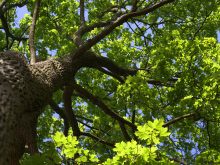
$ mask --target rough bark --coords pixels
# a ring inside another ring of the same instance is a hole
[[[57,60],[50,60],[32,65],[27,65],[24,60],[22,60],[18,53],[12,52],[6,52],[4,53],[0,53],[0,131],[1,129],[0,138],[0,164],[4,165],[11,164],[18,164],[20,158],[23,154],[25,149],[25,145],[28,146],[27,150],[31,153],[37,152],[37,148],[35,140],[36,138],[36,131],[37,119],[45,105],[47,105],[52,93],[62,86],[67,82],[69,77],[79,69],[82,63],[79,59],[72,63],[71,61],[59,59]]]
[[[92,67],[96,68],[100,67],[104,67],[115,74],[125,76],[137,72],[133,70],[127,70],[119,67],[112,61],[104,57],[100,57],[91,52],[87,52],[78,57],[73,60],[72,55],[66,56],[65,58],[55,59],[51,59],[43,62],[39,62],[29,66],[21,57],[18,53],[9,51],[0,53],[0,131],[1,129],[0,138],[0,164],[19,164],[19,160],[25,151],[26,150],[31,154],[38,152],[36,141],[36,129],[38,116],[42,113],[42,108],[50,102],[53,92],[62,87],[72,81],[75,73],[82,67]]]
[[[42,113],[43,107],[48,104],[51,99],[52,94],[58,89],[66,85],[69,85],[69,82],[73,80],[74,74],[82,67],[90,67],[95,68],[106,74],[110,75],[122,82],[126,76],[133,75],[138,71],[134,70],[127,70],[117,66],[114,62],[107,58],[97,56],[93,53],[89,52],[90,48],[109,34],[117,27],[121,25],[128,20],[134,17],[145,15],[169,3],[174,2],[174,0],[163,0],[140,10],[135,9],[138,2],[134,1],[131,12],[121,14],[116,18],[100,24],[100,23],[89,26],[84,25],[84,19],[83,10],[84,12],[83,0],[80,1],[81,21],[81,26],[75,35],[76,35],[75,41],[78,48],[73,54],[61,59],[53,59],[29,65],[15,52],[8,52],[0,53],[0,165],[19,164],[19,160],[25,151],[25,144],[27,147],[27,151],[31,154],[38,152],[36,142],[36,129],[38,116]],[[130,138],[125,129],[124,124],[136,130],[136,126],[132,122],[125,120],[109,108],[100,100],[84,89],[75,84],[75,88],[77,88],[82,97],[89,100],[100,107],[103,111],[105,113],[118,121],[121,125],[122,132],[128,141]],[[2,8],[7,1],[3,1],[0,5],[0,19],[4,30],[6,34],[6,40],[11,39],[21,41],[22,39],[11,34],[9,26],[5,17],[4,16],[4,10]],[[84,34],[91,31],[94,27],[103,27],[99,34],[83,43],[81,39]],[[96,140],[107,144],[106,142],[91,134],[86,132],[80,133],[82,135],[88,136]],[[11,48],[9,47],[7,42],[7,49]],[[108,145],[114,146],[110,142]],[[151,83],[155,83],[153,80]]]

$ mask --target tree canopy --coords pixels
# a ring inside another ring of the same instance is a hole
[[[219,42],[220,12],[219,0],[117,0],[2,0],[0,4],[0,51],[12,50],[20,52],[30,66],[41,61],[46,61],[52,58],[57,59],[68,59],[74,55],[71,60],[75,60],[83,54],[94,54],[96,59],[85,58],[87,66],[79,69],[76,73],[72,73],[71,80],[57,90],[38,119],[37,132],[38,153],[34,154],[25,153],[20,161],[21,164],[103,164],[108,165],[119,164],[220,164],[220,90],[219,86],[220,76],[220,46]],[[18,21],[18,10],[27,10],[28,12]]]

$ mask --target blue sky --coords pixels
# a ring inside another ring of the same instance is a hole
[[[27,6],[25,6],[21,8],[17,8],[16,11],[17,13],[16,24],[19,24],[20,18],[21,20],[24,16],[24,15],[29,13],[26,7]]]

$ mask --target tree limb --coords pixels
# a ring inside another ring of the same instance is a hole
[[[106,104],[96,97],[89,92],[85,89],[83,88],[79,85],[75,83],[74,82],[73,86],[75,90],[79,95],[81,97],[85,99],[87,99],[102,109],[104,113],[110,116],[114,119],[115,119],[119,122],[123,123],[131,127],[131,128],[136,130],[137,129],[136,125],[135,125],[129,121],[124,119],[124,118],[120,116],[115,112],[110,109]]]
[[[80,22],[81,26],[84,26],[85,24],[85,14],[84,16],[85,12],[84,5],[84,0],[80,0]]]
[[[8,49],[9,45],[8,47],[9,43],[9,36],[13,41],[14,43],[14,40],[20,41],[23,40],[27,40],[27,38],[19,37],[13,35],[10,31],[10,26],[7,21],[7,18],[5,16],[5,10],[2,9],[4,9],[4,5],[8,2],[4,1],[0,4],[0,19],[2,24],[2,28],[5,32],[6,40],[6,49]]]
[[[87,57],[88,63],[84,63],[84,67],[89,67],[93,68],[102,67],[106,68],[107,70],[115,74],[122,76],[135,75],[137,71],[137,69],[125,69],[121,67],[120,67],[114,62],[108,58],[106,57],[98,56],[93,52],[89,51],[86,53]]]
[[[63,131],[65,136],[69,135],[68,134],[68,132],[70,125],[69,127],[69,122],[65,113],[52,99],[50,101],[49,99],[49,104],[52,109],[58,114],[59,114],[59,115],[64,121],[64,131]]]
[[[132,10],[131,11],[135,12],[137,10],[137,6],[138,0],[133,0],[132,3]]]
[[[30,63],[33,64],[36,62],[36,53],[34,41],[35,29],[36,23],[38,18],[40,7],[41,0],[36,0],[35,3],[34,11],[33,14],[32,19],[32,23],[30,27],[29,38],[29,47],[31,56]]]
[[[173,124],[186,118],[194,117],[192,118],[196,117],[197,113],[188,113],[190,114],[183,115],[179,117],[177,117],[169,121],[163,125],[163,127],[167,127]]]
[[[86,41],[85,44],[81,45],[78,50],[77,50],[72,58],[76,58],[82,54],[87,51],[93,46],[100,41],[106,36],[110,34],[115,28],[121,25],[129,19],[135,17],[148,14],[148,13],[152,12],[161,7],[167,4],[176,1],[174,0],[163,0],[161,1],[156,3],[156,4],[148,6],[145,8],[139,11],[126,13],[120,16],[108,26],[104,28],[101,32],[94,37]]]
[[[67,118],[70,123],[71,126],[73,130],[73,135],[77,137],[79,137],[81,133],[80,131],[76,117],[72,109],[72,101],[71,97],[73,92],[73,88],[70,86],[65,86],[63,95],[64,105],[65,110]]]
[[[124,83],[125,82],[123,78],[118,75],[107,70],[102,67],[97,67],[97,69],[101,72],[110,76],[118,80],[119,82]]]
[[[125,123],[119,122],[120,127],[124,137],[126,140],[127,141],[131,141],[132,140],[128,133],[124,124]]]

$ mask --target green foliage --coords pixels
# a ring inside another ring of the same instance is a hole
[[[168,129],[163,127],[164,121],[160,119],[155,119],[154,122],[148,121],[148,123],[143,126],[138,126],[138,131],[136,132],[136,136],[137,136],[142,140],[146,140],[146,143],[147,145],[158,144],[160,143],[160,137],[166,137],[170,135],[171,134],[167,132]]]
[[[53,136],[53,139],[56,146],[61,148],[61,155],[65,156],[67,159],[76,157],[75,161],[76,161],[77,164],[86,163],[87,162],[93,163],[98,162],[98,158],[88,150],[82,148],[78,146],[79,142],[78,142],[76,137],[75,137],[70,134],[69,136],[65,137],[62,133],[58,132]]]
[[[218,151],[214,150],[208,150],[204,152],[199,155],[198,156],[196,159],[196,163],[199,164],[219,164],[220,162],[220,153]]]
[[[125,128],[128,134],[133,140],[126,142],[120,127],[117,121],[104,113],[100,108],[89,101],[81,98],[74,94],[72,98],[72,107],[79,123],[81,131],[92,134],[107,142],[116,144],[114,149],[90,138],[81,136],[77,139],[69,134],[66,138],[62,133],[64,129],[64,121],[48,106],[40,117],[38,123],[38,144],[41,154],[31,156],[26,154],[20,163],[25,164],[60,164],[75,161],[80,164],[88,163],[95,164],[174,164],[175,162],[185,164],[219,164],[220,144],[220,131],[219,127],[220,113],[220,91],[219,87],[220,77],[220,54],[219,31],[220,9],[219,0],[178,0],[171,4],[166,5],[146,15],[127,20],[124,24],[119,26],[91,49],[97,54],[107,57],[121,67],[126,68],[139,69],[134,76],[125,76],[122,84],[114,78],[95,69],[83,68],[76,73],[75,78],[78,83],[106,104],[110,109],[129,121],[134,122],[138,129],[136,133],[125,124]],[[78,47],[73,43],[74,35],[80,26],[79,0],[44,0],[41,4],[40,12],[36,27],[35,42],[37,53],[43,60],[47,59],[51,56],[60,57],[73,52]],[[116,7],[120,6],[118,14],[129,11],[134,1],[98,0],[85,0],[85,14],[86,26],[115,19]],[[6,12],[10,32],[18,36],[28,37],[29,29],[34,8],[34,0],[24,6],[28,11],[21,20],[17,20],[16,11],[21,8],[12,8]],[[28,41],[6,40],[6,34],[2,28],[2,24],[0,20],[0,50],[6,50],[6,43],[12,43],[11,49],[23,52],[25,57],[29,58]],[[54,93],[53,99],[63,111],[62,89]],[[159,1],[153,0],[138,1],[137,6],[140,10]],[[82,37],[84,41],[96,36],[103,28],[96,28]],[[8,0],[7,5],[22,2],[19,0]],[[164,123],[177,120],[167,128],[163,127]],[[196,114],[189,117],[183,118],[188,114]]]
[[[154,160],[156,159],[158,154],[158,150],[157,145],[161,143],[161,137],[165,137],[169,136],[170,132],[167,132],[167,128],[163,128],[163,124],[164,124],[163,120],[159,119],[155,119],[154,122],[148,121],[148,123],[143,125],[144,126],[138,126],[138,130],[135,134],[139,139],[144,141],[145,145],[138,144],[137,141],[133,140],[129,142],[124,142],[116,143],[115,148],[112,150],[116,152],[116,155],[111,159],[108,158],[106,162],[104,162],[104,165],[108,165],[127,164],[147,164],[145,163],[154,164],[174,164],[174,162],[170,161],[165,157],[161,157],[162,158],[158,161]],[[164,153],[159,153],[161,154],[160,157]]]
[[[124,142],[116,143],[114,149],[115,155],[112,159],[108,158],[103,164],[107,165],[114,164],[134,164],[157,163],[173,163],[165,157],[161,157],[161,161],[156,161],[158,150],[157,145],[161,143],[161,138],[166,137],[170,135],[166,128],[163,127],[164,122],[160,119],[155,119],[154,122],[149,121],[148,123],[142,126],[138,126],[138,130],[135,134],[139,139],[144,141],[143,145],[137,143],[137,141],[133,140],[129,142]],[[61,155],[65,157],[66,159],[75,158],[75,162],[78,164],[88,163],[88,162],[92,163],[99,162],[97,154],[92,154],[95,152],[84,148],[80,147],[79,142],[76,137],[72,136],[70,130],[70,133],[66,138],[62,132],[56,132],[53,138],[54,142],[57,147],[61,149]],[[31,159],[35,160],[35,156]]]
[[[61,163],[61,159],[58,154],[53,143],[48,143],[47,150],[48,151],[46,151],[42,154],[35,154],[31,156],[27,155],[24,155],[24,156],[23,160],[20,161],[21,165],[51,165],[59,164]]]

